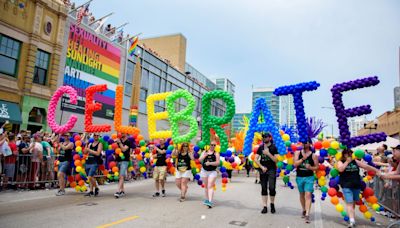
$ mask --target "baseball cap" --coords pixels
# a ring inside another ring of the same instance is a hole
[[[400,150],[400,144],[395,147],[392,147],[392,149],[395,149]]]

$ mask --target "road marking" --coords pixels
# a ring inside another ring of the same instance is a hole
[[[132,217],[128,217],[114,222],[98,226],[95,228],[105,228],[113,226],[119,224],[129,221],[139,218],[139,216],[130,216]]]
[[[315,195],[314,212],[314,220],[315,228],[323,228],[322,213],[321,215],[322,210],[321,209],[320,194],[316,195]]]

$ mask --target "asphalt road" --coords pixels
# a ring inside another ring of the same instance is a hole
[[[220,179],[218,182],[214,209],[209,209],[202,205],[203,189],[195,183],[190,183],[186,202],[180,203],[178,199],[180,194],[174,183],[174,177],[169,177],[166,187],[167,197],[153,198],[154,188],[154,183],[151,179],[126,183],[126,194],[125,198],[115,199],[113,195],[117,186],[113,184],[101,186],[99,198],[87,198],[69,188],[65,196],[57,197],[54,190],[47,190],[23,192],[12,192],[0,193],[0,227],[4,228],[13,227],[161,227],[209,227],[213,228],[220,227],[281,227],[285,228],[298,227],[346,227],[346,224],[329,200],[320,201],[320,192],[316,190],[316,202],[313,206],[311,216],[312,220],[311,224],[306,224],[300,216],[301,209],[296,188],[292,190],[283,186],[283,182],[279,180],[277,186],[276,206],[277,214],[260,214],[262,207],[260,195],[261,188],[259,184],[254,184],[254,177],[247,178],[241,175],[235,175],[232,182],[228,184],[226,193],[220,190]],[[388,218],[373,213],[377,220],[376,224],[368,221],[358,212],[356,220],[359,227],[385,227],[390,222]]]

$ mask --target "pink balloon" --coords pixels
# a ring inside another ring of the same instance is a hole
[[[62,96],[65,93],[69,95],[70,97],[70,103],[73,104],[77,104],[77,91],[73,88],[69,86],[61,86],[56,90],[51,99],[49,103],[48,110],[47,121],[51,129],[56,133],[65,133],[70,131],[74,126],[77,121],[77,116],[73,115],[72,114],[67,122],[67,123],[61,126],[58,125],[55,120],[55,115],[57,104],[59,100]]]

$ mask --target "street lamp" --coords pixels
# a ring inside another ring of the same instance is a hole
[[[370,130],[370,135],[372,130],[376,130],[378,125],[377,121],[375,119],[374,122],[373,126],[367,127],[367,123],[364,123],[364,129],[366,129]]]
[[[332,107],[329,107],[324,106],[320,107],[323,109],[327,109],[336,110]],[[331,125],[331,135],[333,139],[333,131],[334,125],[333,124],[329,124]]]

